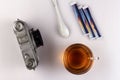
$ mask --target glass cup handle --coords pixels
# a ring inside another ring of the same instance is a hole
[[[92,57],[88,59],[95,60],[99,60],[101,58],[97,57]]]

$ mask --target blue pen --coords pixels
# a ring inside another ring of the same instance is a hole
[[[88,34],[89,33],[86,27],[82,18],[82,15],[80,13],[77,5],[76,2],[73,2],[71,5],[76,17],[81,28],[84,34]]]
[[[79,8],[79,12],[82,18],[83,22],[85,25],[89,33],[89,37],[91,38],[95,38],[96,37],[91,27],[91,26],[88,21],[86,17],[83,9],[82,6],[77,7]]]
[[[88,7],[84,7],[83,10],[84,8],[84,12],[87,19],[93,30],[95,34],[97,34],[98,37],[101,37],[101,35],[98,29],[97,28],[97,27],[93,19],[89,9]]]

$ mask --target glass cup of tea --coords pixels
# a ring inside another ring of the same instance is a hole
[[[63,57],[63,62],[66,69],[70,72],[74,74],[81,75],[79,74],[83,74],[89,71],[92,66],[93,62],[95,59],[93,56],[93,54],[91,50],[85,45],[83,44],[78,44],[80,43],[76,44],[73,44],[68,47],[65,51]],[[98,59],[99,59],[99,57],[95,58]]]

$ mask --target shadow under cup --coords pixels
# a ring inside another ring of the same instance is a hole
[[[86,46],[82,44],[74,44],[70,46],[65,50],[65,52],[63,56],[63,60],[65,68],[70,72],[74,74],[79,74],[77,75],[82,74],[83,74],[87,72],[88,72],[91,67],[93,63],[93,55],[90,49]]]

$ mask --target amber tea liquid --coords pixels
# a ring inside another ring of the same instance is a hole
[[[87,72],[87,70],[88,72],[91,67],[93,62],[94,61],[90,58],[94,58],[93,57],[91,50],[86,46],[82,44],[74,44],[70,46],[65,50],[65,52],[63,57],[63,61],[66,69],[70,72],[74,74],[83,74]]]

